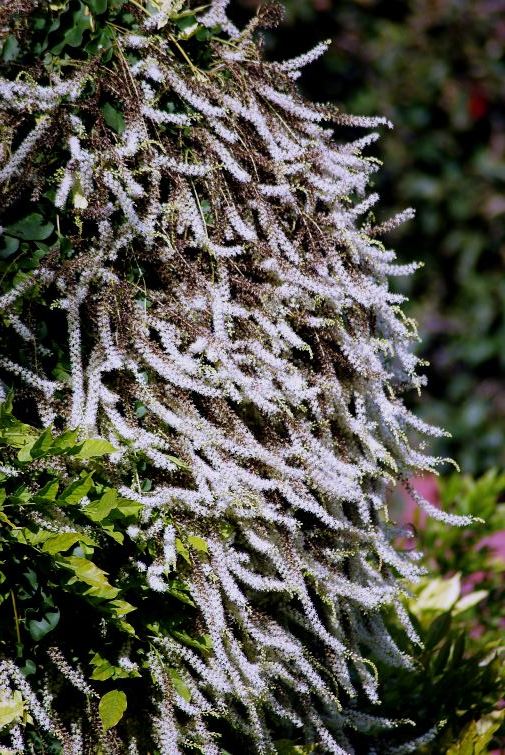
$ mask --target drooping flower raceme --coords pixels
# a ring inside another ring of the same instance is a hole
[[[375,226],[368,213],[377,198],[366,190],[378,163],[364,154],[375,133],[342,142],[340,125],[373,128],[386,121],[341,115],[335,108],[304,102],[293,83],[302,68],[324,52],[325,46],[282,64],[263,61],[251,29],[240,35],[225,15],[226,2],[215,0],[199,22],[212,28],[218,22],[227,34],[215,34],[205,69],[191,65],[170,45],[170,4],[130,35],[117,30],[116,105],[124,115],[124,128],[111,129],[91,102],[100,88],[89,89],[89,77],[104,73],[62,69],[46,82],[1,80],[2,110],[15,125],[12,148],[0,167],[7,208],[29,163],[28,180],[39,189],[48,181],[60,222],[75,222],[72,255],[48,255],[1,297],[0,306],[21,338],[33,338],[27,321],[32,288],[49,291],[46,301],[66,314],[69,380],[62,383],[51,374],[51,354],[27,350],[17,363],[9,353],[0,357],[3,380],[28,387],[42,419],[107,437],[119,450],[111,459],[124,481],[132,457],[143,459],[153,484],[151,491],[125,481],[120,493],[143,504],[142,527],[130,535],[159,539],[163,557],[137,566],[147,586],[162,597],[176,563],[176,526],[192,532],[201,545],[192,552],[191,597],[213,650],[203,658],[173,637],[161,643],[151,658],[157,710],[152,737],[163,755],[179,753],[189,741],[209,753],[218,752],[212,733],[216,715],[241,731],[255,752],[273,752],[270,721],[283,718],[328,752],[351,752],[345,728],[365,725],[352,703],[359,691],[377,701],[377,682],[369,655],[402,665],[410,663],[387,634],[380,609],[393,605],[409,636],[416,637],[400,602],[400,578],[414,579],[421,572],[415,554],[395,551],[392,542],[398,531],[386,522],[385,491],[391,483],[438,464],[411,437],[440,432],[416,419],[402,404],[403,392],[423,385],[411,347],[416,331],[400,310],[403,297],[390,291],[387,277],[413,272],[377,239],[397,221]],[[61,155],[48,180],[45,165],[31,160],[49,132]],[[178,666],[191,695],[190,702],[177,693],[159,658]],[[133,737],[128,745],[132,753],[143,744]]]

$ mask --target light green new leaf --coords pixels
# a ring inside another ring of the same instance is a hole
[[[8,697],[3,697],[0,700],[0,728],[4,727],[19,721],[22,719],[24,711],[24,702],[21,694],[17,689]]]
[[[88,504],[84,510],[84,512],[88,518],[95,522],[99,522],[106,518],[117,505],[117,492],[111,488],[106,490],[106,491],[99,500]]]
[[[447,611],[451,609],[459,598],[461,586],[461,575],[458,573],[448,579],[437,578],[431,579],[428,583],[415,598],[409,601],[409,607],[418,617],[425,612],[430,611]]]
[[[32,496],[34,501],[43,503],[52,502],[55,500],[58,493],[59,488],[59,484],[57,480],[50,480],[46,485],[41,488],[36,495]]]
[[[498,730],[505,718],[505,709],[498,711],[494,711],[478,720],[470,722],[464,729],[458,740],[448,748],[446,755],[483,755],[489,752],[488,746],[493,738],[493,734]]]
[[[75,574],[75,581],[79,581],[89,586],[85,594],[104,599],[113,599],[117,597],[119,590],[111,586],[107,579],[107,574],[92,562],[85,558],[74,556],[62,558],[62,560],[58,562],[63,566],[70,569]]]
[[[42,547],[42,551],[52,555],[65,552],[66,551],[77,542],[83,542],[89,545],[95,545],[94,541],[88,536],[78,532],[67,532],[48,538]]]
[[[99,713],[104,731],[108,730],[115,726],[122,718],[127,707],[127,699],[125,693],[119,690],[112,690],[104,695],[100,700],[99,705]]]
[[[116,448],[106,440],[102,439],[88,439],[81,444],[72,455],[74,458],[83,459],[88,459],[93,457],[97,457],[116,452]]]
[[[190,702],[191,698],[191,691],[183,680],[178,670],[174,668],[167,668],[173,685],[176,691],[186,702]]]
[[[58,498],[58,503],[65,505],[76,504],[80,502],[84,496],[86,496],[93,484],[92,473],[83,475],[68,486]]]
[[[455,605],[453,611],[454,615],[457,615],[463,612],[477,604],[488,596],[489,592],[486,590],[478,590],[465,595],[458,600]]]
[[[202,537],[190,535],[187,538],[189,545],[199,552],[208,553],[208,548],[207,543]]]

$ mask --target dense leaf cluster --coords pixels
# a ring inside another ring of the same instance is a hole
[[[0,404],[0,448],[2,464],[0,474],[0,660],[14,659],[35,692],[52,683],[58,691],[53,706],[63,723],[71,725],[75,706],[79,711],[83,692],[100,726],[91,734],[97,747],[115,747],[106,732],[120,722],[137,730],[149,716],[148,693],[152,684],[147,658],[156,637],[173,636],[204,655],[212,648],[208,637],[195,634],[192,618],[192,601],[184,583],[184,573],[191,561],[191,550],[206,547],[202,540],[181,533],[176,545],[181,558],[169,592],[161,605],[145,587],[134,565],[137,559],[151,560],[159,554],[159,543],[131,538],[139,521],[141,505],[122,497],[109,483],[111,469],[106,457],[113,449],[105,439],[78,440],[77,430],[57,434],[50,428],[41,431],[14,418],[10,399]],[[0,727],[23,724],[27,733],[26,741],[38,752],[60,752],[61,746],[51,736],[41,737],[40,727],[32,727],[33,721],[21,693],[14,691],[0,699]],[[170,671],[179,694],[191,697],[175,667]],[[82,681],[76,685],[68,669],[77,669]]]

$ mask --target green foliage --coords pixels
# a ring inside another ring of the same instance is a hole
[[[184,572],[191,567],[191,549],[206,552],[206,543],[201,537],[181,532],[178,541],[181,561],[162,605],[140,579],[134,564],[135,559],[154,560],[162,546],[156,538],[149,542],[132,539],[129,533],[139,520],[141,505],[122,497],[111,482],[118,474],[107,458],[116,448],[104,439],[79,439],[77,430],[58,433],[51,428],[40,431],[12,415],[12,398],[0,404],[0,451],[2,462],[0,477],[0,658],[15,659],[35,691],[45,675],[60,676],[61,699],[55,699],[55,706],[64,721],[71,719],[75,693],[57,662],[52,667],[53,648],[57,648],[73,668],[80,668],[88,688],[89,706],[99,697],[97,712],[105,732],[121,723],[130,726],[133,715],[137,726],[150,712],[152,684],[147,656],[155,639],[171,636],[204,655],[212,648],[209,637],[198,634],[193,625],[191,600],[184,578]],[[22,722],[30,741],[37,741],[22,695],[18,690],[0,699],[0,729]],[[166,671],[176,691],[185,699],[192,697],[177,669],[169,667]],[[121,657],[127,655],[129,664],[121,664]],[[128,708],[128,696],[136,703]]]
[[[107,730],[115,726],[121,719],[127,707],[127,698],[123,691],[115,690],[111,690],[104,695],[100,700],[99,705],[99,713],[102,724],[104,730]]]

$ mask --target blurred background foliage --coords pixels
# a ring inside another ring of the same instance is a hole
[[[403,290],[412,300],[408,311],[419,319],[422,344],[419,351],[429,362],[429,386],[417,408],[425,417],[448,428],[454,438],[441,442],[436,450],[454,457],[466,473],[481,473],[492,465],[505,466],[505,381],[498,378],[505,364],[505,98],[505,0],[283,0],[287,18],[280,28],[269,31],[264,39],[267,53],[271,58],[291,57],[330,37],[332,42],[327,55],[306,69],[300,83],[306,94],[317,101],[335,101],[347,112],[385,115],[395,123],[394,130],[383,134],[375,153],[385,163],[375,185],[383,197],[380,213],[389,213],[413,205],[418,215],[390,238],[402,261],[422,260],[425,267],[411,279],[402,281]],[[236,14],[243,17],[253,11],[257,0],[231,0]]]

